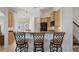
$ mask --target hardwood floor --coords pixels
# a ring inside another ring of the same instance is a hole
[[[2,46],[0,46],[0,52],[15,52],[16,43],[15,42],[12,44],[8,46],[10,47],[5,48]],[[31,43],[32,43],[32,44],[31,44],[29,44],[29,52],[33,52],[33,46],[31,45],[33,44],[34,43],[30,41],[29,43]],[[73,52],[79,52],[79,46],[73,46],[72,49],[73,47]],[[45,45],[45,52],[46,52],[50,51],[48,50],[49,46],[49,44],[47,48],[47,45]],[[47,43],[46,41],[45,43]]]
[[[5,48],[2,46],[0,46],[0,52],[15,52],[16,44],[16,42],[14,42],[14,43],[10,45],[6,48]],[[49,46],[50,41],[48,40],[49,41],[45,40],[44,45],[44,52],[49,52],[50,51]],[[28,52],[33,52],[33,47],[34,49],[33,43],[34,45],[33,40],[29,40],[28,45],[29,45],[28,50]]]
[[[5,48],[2,46],[0,46],[0,52],[15,52],[15,45],[16,47],[15,43],[14,41],[14,43],[10,45],[6,48]]]

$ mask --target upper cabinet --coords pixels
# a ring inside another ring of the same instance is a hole
[[[43,17],[45,18],[40,18],[40,22],[43,23],[47,23],[47,31],[53,30],[52,27],[54,27],[54,24],[51,23],[54,23],[52,17]]]
[[[60,10],[55,10],[57,11],[52,11],[52,14],[51,12],[50,17],[46,17],[40,18],[40,21],[41,23],[46,22],[47,24],[47,29],[48,31],[53,30],[59,30],[57,29],[61,26],[60,15]]]
[[[54,22],[55,20],[55,27],[59,27],[60,25],[60,10],[56,10],[58,11],[53,11],[53,17],[52,15]]]

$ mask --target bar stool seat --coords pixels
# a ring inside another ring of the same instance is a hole
[[[44,33],[35,33],[33,34],[34,42],[34,52],[38,52],[39,51],[43,52],[44,50]]]
[[[34,43],[39,45],[43,43]]]

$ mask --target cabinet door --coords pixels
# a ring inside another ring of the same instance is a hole
[[[0,45],[4,45],[4,36],[2,34],[0,37]]]
[[[60,27],[61,23],[60,25],[60,10],[56,11],[55,10],[54,18],[55,22],[55,26],[58,27]]]
[[[44,22],[40,24],[40,31],[47,31],[47,22]]]

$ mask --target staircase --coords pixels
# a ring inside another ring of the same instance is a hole
[[[73,23],[73,45],[79,45],[79,25],[78,21],[74,20]]]
[[[79,7],[75,7],[74,9],[73,7],[73,19],[74,17],[73,26],[73,51],[75,52],[79,52]]]

